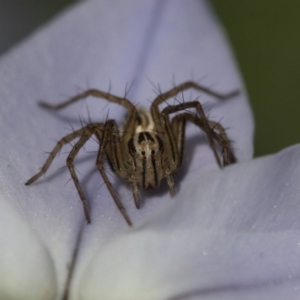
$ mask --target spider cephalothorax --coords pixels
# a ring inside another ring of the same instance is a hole
[[[190,81],[177,86],[170,90],[157,96],[154,100],[149,111],[134,106],[129,100],[106,93],[99,90],[90,89],[67,100],[61,104],[55,106],[45,103],[40,103],[43,108],[57,110],[65,107],[72,103],[90,96],[98,97],[123,106],[128,109],[128,115],[123,127],[119,130],[115,120],[108,120],[104,123],[90,123],[80,129],[73,132],[64,137],[57,143],[40,171],[26,182],[26,186],[32,183],[47,171],[54,158],[63,146],[73,140],[78,138],[67,159],[67,164],[73,180],[83,204],[86,219],[89,224],[91,220],[88,207],[88,203],[76,174],[73,162],[78,152],[93,135],[98,139],[100,145],[96,165],[118,208],[129,226],[133,225],[124,207],[109,180],[103,164],[106,157],[113,172],[130,183],[136,207],[140,208],[140,201],[138,193],[138,185],[145,189],[158,187],[162,179],[166,178],[171,195],[175,196],[175,186],[172,175],[181,165],[184,150],[185,134],[185,126],[187,121],[193,123],[206,133],[211,148],[220,167],[225,166],[236,161],[224,128],[217,122],[207,119],[199,101],[184,102],[179,104],[166,106],[161,112],[158,106],[168,99],[187,89],[192,88],[202,91],[223,100],[237,95],[238,91],[234,91],[227,94],[220,94]],[[223,154],[223,162],[222,164],[216,148],[215,141],[221,146]],[[182,112],[174,117],[170,121],[170,115],[177,112]],[[194,108],[197,113],[191,113],[185,109]]]

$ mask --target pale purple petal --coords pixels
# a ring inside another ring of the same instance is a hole
[[[156,215],[133,230],[117,238],[99,252],[86,268],[80,288],[81,295],[80,299],[170,299],[249,299],[300,299],[300,265],[299,261],[300,251],[300,216],[299,193],[300,171],[300,146],[294,146],[274,155],[228,167],[223,172],[215,171],[191,182],[181,189],[180,194]]]
[[[56,293],[57,275],[55,269],[55,264],[47,248],[46,249],[41,240],[30,226],[25,218],[19,213],[17,208],[9,202],[10,194],[5,195],[1,194],[0,199],[0,209],[1,213],[0,224],[0,239],[1,243],[0,250],[0,300],[11,299],[53,299]]]
[[[86,226],[81,203],[73,183],[68,183],[70,176],[67,170],[58,168],[65,166],[66,153],[72,148],[68,145],[55,160],[45,177],[29,187],[23,186],[27,179],[38,171],[47,156],[42,152],[51,150],[56,143],[50,139],[59,139],[81,125],[80,118],[88,122],[88,109],[92,120],[102,122],[108,117],[123,121],[125,110],[97,99],[75,105],[58,113],[50,113],[37,107],[37,100],[42,99],[56,104],[83,89],[92,87],[108,91],[111,83],[111,93],[123,96],[127,85],[133,85],[127,96],[135,103],[147,106],[156,95],[149,79],[165,91],[185,80],[193,80],[224,93],[238,88],[242,91],[240,96],[222,103],[202,93],[188,92],[183,96],[186,101],[201,96],[200,99],[212,120],[221,121],[233,141],[238,159],[242,161],[251,159],[253,150],[252,140],[253,130],[252,117],[243,87],[224,36],[205,1],[110,1],[82,2],[50,24],[0,59],[1,104],[0,133],[3,141],[0,146],[1,202],[11,204],[13,212],[7,211],[8,221],[15,235],[19,232],[13,221],[18,215],[27,222],[30,234],[28,245],[35,239],[36,247],[45,248],[45,260],[53,261],[53,265],[48,262],[49,281],[56,292],[51,291],[51,295],[62,295],[78,237],[83,232],[80,241],[73,291],[76,299],[78,282],[91,256],[121,232],[130,231],[112,200],[95,167],[96,153],[87,153],[98,150],[97,143],[90,141],[79,156],[76,166],[91,207],[92,225]],[[218,168],[211,151],[202,135],[198,138],[199,130],[191,125],[188,129],[186,153],[183,171],[176,178],[179,192],[197,177]],[[119,183],[112,179],[135,225],[139,224],[147,217],[171,200],[164,184],[160,192],[150,192],[148,197],[143,194],[145,203],[141,210],[136,210],[127,184]],[[30,271],[36,273],[46,262],[39,264],[38,259]],[[36,285],[28,276],[23,278],[23,286]],[[1,244],[11,237],[2,227]],[[24,251],[30,253],[31,249],[25,244],[18,254],[22,257]],[[52,279],[53,267],[57,276],[55,285]]]

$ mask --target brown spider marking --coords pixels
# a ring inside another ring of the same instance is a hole
[[[232,98],[240,92],[235,90],[226,94],[220,94],[193,82],[189,81],[175,87],[168,91],[157,96],[152,103],[150,111],[140,108],[136,108],[129,100],[94,89],[87,90],[57,105],[53,105],[43,102],[39,104],[45,109],[58,110],[89,96],[105,99],[110,102],[118,104],[128,109],[128,115],[121,131],[114,120],[110,119],[103,123],[90,123],[80,129],[69,134],[59,140],[39,172],[27,181],[25,185],[30,185],[43,175],[48,169],[56,155],[64,145],[70,143],[73,139],[79,138],[68,155],[66,162],[77,190],[82,201],[86,220],[89,224],[91,220],[87,200],[84,194],[74,168],[74,160],[78,152],[90,138],[93,134],[99,142],[99,148],[96,165],[115,203],[129,226],[133,225],[123,205],[109,180],[103,165],[105,156],[108,161],[112,171],[122,178],[130,182],[136,207],[140,208],[140,199],[138,193],[138,185],[145,189],[152,188],[158,188],[162,179],[166,178],[170,191],[171,196],[175,196],[175,185],[172,174],[181,166],[184,149],[185,133],[185,126],[187,121],[193,123],[205,132],[216,160],[220,168],[236,162],[235,158],[224,128],[217,122],[208,120],[199,101],[191,101],[165,107],[161,112],[159,109],[159,105],[183,91],[192,88],[204,92],[221,100]],[[222,164],[216,148],[215,141],[221,146],[223,154],[223,162]],[[185,111],[177,115],[170,120],[170,114]],[[191,108],[196,109],[196,114],[184,110]]]

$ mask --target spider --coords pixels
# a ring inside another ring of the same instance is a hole
[[[184,148],[186,121],[191,122],[205,132],[216,160],[220,168],[235,162],[237,162],[224,129],[220,123],[208,120],[199,101],[195,100],[174,105],[168,105],[160,112],[159,105],[182,91],[192,88],[206,93],[219,99],[224,100],[235,96],[240,92],[235,90],[225,94],[221,94],[191,81],[187,81],[164,93],[159,94],[153,101],[149,111],[134,106],[129,100],[95,89],[89,89],[68,99],[61,104],[53,105],[43,102],[39,104],[45,109],[58,110],[89,96],[105,99],[110,102],[116,103],[128,109],[128,113],[123,129],[119,129],[115,120],[110,119],[103,123],[90,123],[59,140],[39,172],[27,181],[25,185],[30,185],[43,175],[48,169],[56,155],[63,146],[75,139],[79,138],[68,155],[66,163],[82,202],[85,216],[87,223],[91,222],[88,203],[75,171],[74,160],[77,154],[87,141],[94,135],[99,142],[99,149],[96,162],[97,167],[115,203],[128,225],[132,227],[132,222],[111,183],[103,164],[106,158],[113,172],[130,183],[136,208],[140,208],[140,200],[138,192],[138,185],[145,189],[152,188],[158,188],[162,179],[166,178],[171,196],[175,196],[175,184],[172,176],[182,164]],[[216,148],[215,141],[222,147],[223,159],[222,164]],[[187,108],[194,108],[196,113],[187,112]],[[181,111],[170,120],[169,115]]]

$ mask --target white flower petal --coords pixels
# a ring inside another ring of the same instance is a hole
[[[43,255],[49,255],[54,262],[57,279],[58,295],[62,293],[77,240],[82,228],[83,232],[74,283],[84,269],[89,257],[121,231],[129,231],[94,165],[96,154],[85,153],[91,150],[97,151],[97,143],[90,142],[77,160],[76,167],[91,207],[92,225],[86,227],[81,203],[73,183],[66,184],[70,176],[67,170],[54,171],[65,165],[66,153],[72,148],[68,145],[55,160],[44,178],[29,187],[24,186],[25,181],[37,171],[47,157],[42,152],[51,150],[56,143],[48,139],[59,139],[81,125],[78,113],[87,121],[87,107],[84,103],[75,105],[61,112],[52,114],[39,108],[35,103],[40,99],[56,103],[79,91],[73,87],[78,85],[82,88],[93,87],[103,90],[109,90],[110,80],[113,94],[124,96],[126,83],[134,84],[127,97],[135,103],[147,105],[156,95],[148,79],[160,85],[162,92],[173,87],[172,76],[177,84],[187,80],[194,80],[224,93],[237,88],[241,90],[241,95],[222,103],[202,93],[200,99],[212,119],[221,122],[228,130],[228,137],[233,140],[238,160],[249,160],[252,155],[252,141],[253,127],[251,114],[243,88],[226,42],[205,1],[135,1],[125,2],[108,0],[80,3],[0,59],[1,104],[0,133],[5,141],[0,145],[1,181],[2,202],[10,202],[13,207],[39,236],[42,244],[48,250]],[[205,140],[198,137],[198,128],[189,126],[184,168],[177,178],[179,191],[195,176],[217,168],[213,155]],[[113,181],[132,220],[137,224],[170,200],[166,186],[162,186],[161,192],[150,192],[141,210],[136,210],[129,190],[125,184]],[[100,122],[106,120],[109,110],[109,117],[122,121],[126,110],[98,99],[87,102],[92,120]],[[200,94],[187,92],[184,96],[185,100],[194,99]],[[49,279],[53,270],[49,267]],[[37,269],[44,265],[35,264]]]
[[[56,273],[54,263],[48,250],[46,249],[28,223],[8,201],[3,199],[4,196],[1,192],[0,201],[0,209],[1,213],[0,224],[0,290],[0,300],[11,299],[54,299],[56,294]]]
[[[175,299],[298,299],[300,292],[299,280],[300,226],[299,184],[300,180],[300,146],[294,146],[274,155],[229,167],[222,171],[216,171],[195,180],[183,188],[179,195],[154,217],[135,229],[117,238],[97,254],[88,266],[79,289],[81,293],[80,299]]]

